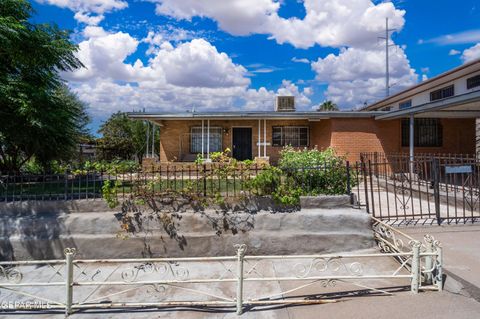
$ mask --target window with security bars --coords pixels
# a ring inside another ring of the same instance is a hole
[[[399,103],[399,109],[401,109],[410,108],[412,105],[412,100],[409,100]]]
[[[283,127],[272,127],[272,146],[283,146],[304,147],[308,146],[309,142],[309,131],[308,127],[281,126]]]
[[[209,137],[210,141],[209,146],[209,152],[218,152],[222,151],[222,127],[210,127],[210,132]],[[192,127],[190,137],[190,153],[202,153],[202,127]],[[208,141],[207,140],[208,136],[207,132],[207,128],[205,126],[204,130],[203,147],[203,151],[207,153],[207,145]]]
[[[451,85],[437,90],[430,92],[430,101],[433,101],[442,99],[454,96],[454,85]]]
[[[467,79],[467,89],[471,89],[480,86],[480,75],[478,75]]]
[[[433,119],[426,118],[422,119],[414,119],[414,147],[441,147],[443,143],[443,133],[442,126],[439,119]],[[409,124],[409,119],[402,119],[402,147],[409,147],[410,131]]]

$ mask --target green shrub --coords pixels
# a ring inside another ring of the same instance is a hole
[[[31,174],[42,174],[43,172],[43,167],[34,159],[36,158],[33,158],[29,160],[22,166],[21,171],[22,173]]]
[[[276,167],[271,166],[266,168],[256,175],[256,177],[249,181],[247,186],[254,194],[261,195],[271,195],[281,185],[282,171]]]
[[[311,149],[296,150],[291,147],[285,147],[280,153],[280,159],[278,165],[281,169],[305,168],[312,167],[323,167],[339,165],[344,165],[345,157],[341,156],[338,156],[333,148],[329,148],[323,151],[319,151],[317,148]]]
[[[324,151],[320,151],[316,149],[308,150],[296,150],[290,147],[286,147],[281,152],[278,167],[269,167],[265,169],[249,182],[249,187],[254,194],[261,195],[271,195],[276,202],[285,205],[298,205],[300,196],[309,195],[338,195],[347,193],[347,171],[345,158],[337,155],[333,149],[328,149]],[[351,176],[350,180],[352,184],[356,179]]]
[[[105,180],[102,187],[102,196],[103,198],[107,203],[110,208],[114,208],[118,206],[119,202],[117,194],[118,193],[118,189],[121,185],[120,181],[116,180],[118,181]]]

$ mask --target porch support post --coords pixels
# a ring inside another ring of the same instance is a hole
[[[149,153],[149,149],[150,141],[149,143],[150,131],[150,122],[148,121],[146,121],[146,151],[144,157],[147,158],[151,155]]]
[[[151,148],[151,157],[154,158],[155,156],[155,137],[156,127],[155,122],[152,121],[152,138],[151,143],[152,141]]]
[[[259,119],[258,122],[258,144],[257,142],[258,146],[258,158],[262,157],[261,156],[261,119]]]
[[[210,120],[207,120],[207,159],[211,158],[210,157]]]
[[[204,157],[204,121],[202,118],[201,134],[202,135],[201,140],[201,146],[202,160]]]
[[[414,166],[413,161],[414,163],[414,115],[412,114],[410,114],[409,123],[409,145],[410,169],[410,173],[413,174],[413,170]]]
[[[267,145],[266,136],[266,119],[264,119],[264,128],[263,126],[264,132],[263,144],[264,148],[264,157],[266,157],[267,156],[266,151],[266,143]]]

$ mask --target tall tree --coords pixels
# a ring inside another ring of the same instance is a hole
[[[30,23],[29,19],[34,11],[27,0],[1,0],[0,5],[0,171],[18,171],[25,162],[34,157],[45,163],[52,159],[64,157],[75,148],[77,138],[82,132],[86,118],[83,105],[66,87],[59,74],[62,71],[71,71],[83,66],[75,56],[78,47],[69,40],[69,32],[59,29],[56,25]]]
[[[147,133],[147,129],[149,134],[150,143],[151,145],[151,127],[142,121],[129,119],[125,113],[118,112],[114,114],[104,123],[102,125],[99,131],[103,136],[98,141],[98,145],[101,150],[101,157],[106,160],[117,159],[130,159],[137,158],[140,162],[146,153]],[[158,129],[155,133],[155,140],[154,142],[155,152],[158,152],[158,145],[159,135]]]
[[[326,100],[328,101],[323,102],[318,109],[318,111],[338,111],[339,109],[337,105],[331,101],[330,100]]]

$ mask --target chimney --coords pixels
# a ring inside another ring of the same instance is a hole
[[[276,97],[275,106],[275,111],[278,112],[294,112],[295,110],[295,100],[294,96],[278,96]]]

